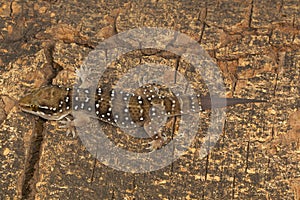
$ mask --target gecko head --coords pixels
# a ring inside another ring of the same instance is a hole
[[[45,86],[27,95],[20,99],[18,103],[21,110],[28,113],[50,120],[59,120],[61,119],[70,113],[71,103],[69,95],[69,89],[57,86]]]
[[[37,114],[38,106],[36,101],[35,103],[34,93],[32,93],[30,94],[25,96],[19,100],[18,104],[21,110],[25,112],[27,112],[33,114]]]

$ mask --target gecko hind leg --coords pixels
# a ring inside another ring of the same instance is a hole
[[[153,151],[159,149],[166,143],[167,139],[167,138],[163,132],[163,127],[167,120],[167,116],[165,114],[164,107],[160,105],[153,105],[149,112],[149,115],[152,116],[150,120],[149,120],[144,124],[144,128],[146,132],[152,139],[153,140],[149,142],[149,146],[147,149],[151,151]]]
[[[166,136],[163,134],[157,134],[152,137],[152,141],[148,143],[149,145],[149,147],[145,148],[151,151],[153,151],[159,149],[164,145],[167,140]]]

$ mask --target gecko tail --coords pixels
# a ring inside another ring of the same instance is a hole
[[[223,98],[206,96],[205,97],[201,97],[201,105],[203,110],[207,110],[212,108],[212,101],[214,106],[214,108],[223,108],[227,106],[231,106],[239,104],[253,103],[257,103],[268,102],[265,100],[250,99],[240,98]]]

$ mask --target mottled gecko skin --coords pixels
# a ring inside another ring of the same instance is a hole
[[[95,112],[99,120],[121,127],[128,128],[142,126],[150,137],[153,139],[150,143],[150,149],[153,150],[160,148],[164,143],[165,139],[162,132],[156,130],[160,120],[164,117],[168,117],[191,113],[197,113],[211,108],[211,101],[210,97],[201,97],[200,95],[192,96],[184,96],[179,98],[178,94],[174,94],[166,87],[155,84],[147,84],[137,89],[132,93],[128,93],[112,89],[98,88],[93,97],[88,89],[78,89],[75,91],[69,88],[54,86],[48,86],[41,88],[34,92],[24,97],[19,101],[19,105],[22,111],[36,115],[47,120],[57,120],[68,119],[64,122],[68,135],[71,131],[74,137],[74,124],[66,117],[71,114],[72,110],[82,110],[90,112]],[[264,102],[260,100],[228,98],[215,98],[214,105],[218,107],[222,107],[239,104],[254,102]]]

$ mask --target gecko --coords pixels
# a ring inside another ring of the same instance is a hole
[[[25,96],[19,100],[19,106],[23,112],[29,113],[40,117],[47,120],[58,120],[64,125],[60,126],[67,129],[67,135],[72,133],[75,138],[74,121],[68,117],[72,114],[72,110],[77,111],[95,112],[96,118],[103,122],[111,124],[115,126],[128,128],[143,127],[151,139],[149,146],[149,150],[155,150],[160,148],[165,144],[166,140],[164,133],[160,130],[156,130],[163,117],[172,117],[192,113],[198,113],[212,108],[212,100],[210,96],[202,96],[199,94],[191,96],[179,96],[179,94],[174,94],[168,87],[158,84],[153,83],[146,84],[136,89],[132,92],[126,92],[106,87],[98,87],[93,93],[88,89],[74,88],[55,86],[44,86]],[[238,104],[267,102],[263,100],[236,98],[227,98],[213,97],[214,103],[214,107],[221,108]]]

